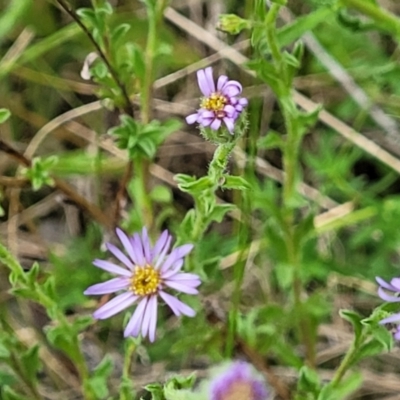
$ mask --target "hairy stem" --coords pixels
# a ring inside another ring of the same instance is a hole
[[[298,316],[298,335],[306,350],[306,358],[307,362],[310,366],[314,366],[315,360],[315,348],[312,337],[310,321],[307,315],[303,312],[302,299],[302,295],[303,289],[300,277],[301,257],[299,246],[296,245],[294,234],[295,230],[295,209],[293,205],[293,198],[296,191],[296,174],[299,167],[299,151],[301,140],[298,119],[299,114],[292,95],[292,83],[289,77],[288,69],[279,47],[276,31],[276,21],[281,5],[273,2],[268,13],[265,22],[266,35],[273,62],[277,72],[281,78],[278,85],[276,95],[284,117],[286,132],[286,142],[283,151],[283,164],[284,174],[283,193],[284,215],[284,224],[283,228],[284,232],[287,251],[287,259],[293,270],[292,288],[293,292],[295,314]]]

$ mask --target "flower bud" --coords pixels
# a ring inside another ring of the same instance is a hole
[[[219,17],[219,21],[216,28],[222,31],[234,35],[238,34],[244,29],[251,29],[251,21],[243,19],[238,16],[234,14],[222,14]]]

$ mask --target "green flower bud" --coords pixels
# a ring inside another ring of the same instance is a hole
[[[244,29],[251,29],[251,21],[243,19],[238,16],[234,14],[221,14],[219,17],[219,22],[216,28],[222,31],[234,35],[238,34]]]

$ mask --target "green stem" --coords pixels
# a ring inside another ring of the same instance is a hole
[[[16,356],[14,352],[12,352],[10,356],[11,361],[13,370],[19,377],[28,389],[32,398],[33,399],[37,400],[41,400],[42,398],[35,385],[32,381],[27,378],[20,363],[21,363],[20,358]]]
[[[78,371],[79,376],[82,383],[82,390],[85,400],[95,400],[96,398],[92,388],[88,385],[90,376],[86,361],[80,347],[78,336],[70,331],[70,323],[61,310],[58,309],[55,301],[44,293],[39,291],[38,296],[38,302],[47,309],[53,309],[57,310],[54,320],[58,322],[64,329],[66,335],[70,334],[71,345],[70,351],[67,355],[74,363],[74,365]]]
[[[283,57],[280,51],[279,44],[277,39],[276,28],[276,20],[278,16],[281,5],[277,4],[278,3],[273,3],[266,17],[265,24],[266,28],[266,32],[268,43],[271,53],[273,60],[280,71],[283,67],[284,69]]]
[[[156,3],[154,10],[148,5],[148,19],[149,23],[147,40],[145,54],[145,58],[146,72],[142,83],[141,94],[141,117],[143,124],[150,123],[151,117],[152,92],[154,77],[154,62],[156,51],[158,36],[158,29],[168,0],[161,0]],[[134,165],[135,177],[140,190],[139,209],[142,212],[144,225],[151,229],[153,222],[152,204],[148,195],[149,169],[149,162],[146,160],[134,160]]]
[[[73,19],[79,26],[89,39],[93,45],[96,49],[100,57],[106,65],[109,72],[112,78],[120,89],[125,103],[123,110],[127,115],[133,116],[133,112],[132,105],[130,100],[129,95],[125,86],[121,81],[119,77],[117,72],[111,63],[108,57],[105,53],[88,28],[84,25],[74,9],[70,6],[68,2],[64,0],[56,0],[60,5]]]
[[[286,137],[286,145],[283,154],[283,165],[285,174],[284,177],[283,194],[284,202],[288,209],[293,210],[290,204],[292,201],[293,195],[295,191],[295,179],[298,166],[298,155],[300,142],[298,138],[298,134],[296,118],[290,110],[288,104],[290,104],[291,108],[295,108],[293,100],[290,96],[285,102],[283,101],[279,101],[284,117],[287,136]],[[292,210],[288,218],[290,225],[293,221]]]
[[[51,315],[52,319],[58,322],[64,329],[66,335],[71,334],[71,341],[72,345],[71,352],[67,356],[73,361],[79,373],[83,386],[83,394],[85,400],[95,400],[96,397],[88,384],[89,377],[89,373],[86,362],[80,348],[78,338],[74,333],[73,337],[69,328],[70,326],[69,321],[58,307],[58,303],[46,294],[39,285],[35,283],[33,287],[18,261],[12,255],[1,243],[0,246],[0,261],[11,270],[10,281],[13,287],[20,288],[28,288],[31,290],[35,289],[35,295],[30,299],[36,301],[46,309],[51,310],[55,310],[55,315]]]
[[[231,358],[234,349],[235,339],[237,331],[237,322],[239,314],[239,309],[241,297],[241,291],[245,274],[246,260],[244,256],[245,252],[247,251],[244,243],[248,236],[248,232],[247,228],[249,224],[244,223],[240,226],[244,227],[239,233],[239,242],[242,248],[237,258],[236,262],[234,266],[234,276],[235,284],[232,296],[232,307],[229,314],[229,318],[228,333],[226,341],[225,354],[227,358]]]
[[[286,142],[283,151],[283,160],[284,178],[283,189],[284,223],[283,229],[287,248],[287,259],[293,270],[292,291],[293,289],[294,307],[295,313],[298,317],[298,332],[299,340],[303,343],[306,350],[306,360],[309,365],[313,367],[315,360],[315,348],[311,331],[310,319],[304,314],[302,304],[302,294],[303,290],[302,283],[300,276],[301,261],[301,250],[296,244],[294,235],[295,231],[295,210],[293,206],[293,199],[296,188],[296,174],[299,167],[299,150],[301,142],[301,138],[298,121],[299,113],[296,105],[292,96],[292,84],[287,66],[280,50],[276,32],[276,21],[281,5],[273,3],[267,15],[265,22],[266,36],[274,65],[279,75],[282,77],[277,88],[277,97],[284,118],[286,131]]]
[[[149,161],[143,159],[137,158],[133,160],[134,174],[134,182],[133,180],[134,188],[134,200],[137,205],[137,209],[141,211],[141,216],[142,224],[150,229],[153,223],[153,217],[151,201],[148,194],[148,190],[147,186],[149,169]]]
[[[330,383],[330,386],[336,387],[340,384],[341,380],[345,374],[352,364],[352,362],[357,353],[364,342],[366,336],[366,332],[364,331],[359,338],[355,337],[349,349],[338,368],[335,373],[333,378]]]
[[[133,396],[130,372],[132,361],[132,357],[137,347],[135,343],[131,340],[125,348],[124,361],[122,375],[122,383],[123,387],[121,388],[120,395],[120,400],[130,400]]]
[[[400,19],[393,14],[386,10],[373,4],[374,3],[364,0],[340,0],[340,2],[346,6],[351,7],[356,9],[360,12],[369,17],[379,24],[385,29],[395,35],[400,37]]]
[[[148,123],[151,118],[152,89],[154,77],[154,60],[156,52],[159,25],[168,0],[158,0],[154,10],[150,10],[151,5],[149,7],[148,18],[149,24],[147,41],[145,53],[145,59],[146,71],[142,87],[141,96],[141,117],[143,123]]]

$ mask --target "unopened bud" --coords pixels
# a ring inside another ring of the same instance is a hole
[[[238,16],[234,14],[221,14],[219,17],[219,21],[217,27],[220,30],[233,35],[239,34],[243,29],[251,29],[251,21],[243,19]]]

